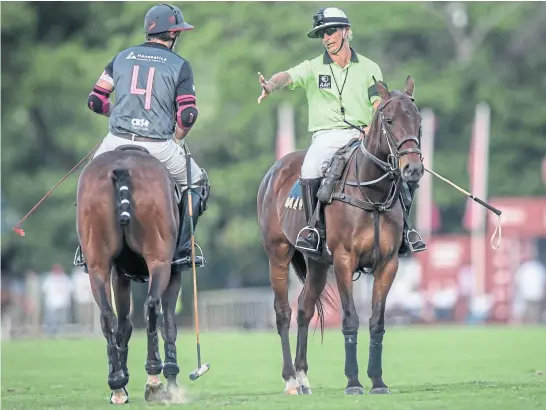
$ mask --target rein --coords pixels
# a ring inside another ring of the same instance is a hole
[[[363,155],[369,159],[384,172],[382,176],[370,181],[359,181],[355,182],[347,181],[348,174],[350,166],[346,167],[341,180],[340,191],[333,193],[332,198],[349,204],[356,207],[373,213],[373,222],[374,244],[372,258],[373,262],[371,273],[376,271],[381,261],[381,256],[379,244],[379,213],[391,210],[397,202],[402,184],[402,176],[399,167],[399,161],[401,157],[408,154],[415,153],[419,154],[422,160],[422,151],[418,148],[400,149],[406,142],[413,141],[420,145],[421,128],[419,131],[419,136],[405,136],[401,141],[396,141],[392,135],[386,123],[384,113],[384,109],[388,104],[394,100],[399,100],[404,97],[394,97],[381,104],[376,115],[379,115],[380,132],[386,139],[390,153],[387,157],[387,161],[382,160],[368,150],[364,144],[364,138],[360,143],[360,149]],[[387,198],[382,202],[372,202],[364,190],[365,187],[370,187],[377,184],[386,179],[390,179],[391,183]],[[349,196],[343,192],[346,185],[357,187],[366,199],[362,200]],[[358,180],[358,156],[355,160],[355,172]],[[360,129],[344,119],[342,120],[351,127],[360,131]],[[349,161],[355,157],[356,149],[352,153]],[[358,276],[354,281],[360,277],[361,270]],[[403,211],[405,221],[407,217]]]
[[[356,181],[358,182],[347,181],[349,167],[347,167],[342,179],[341,187],[346,185],[360,188],[360,190],[366,199],[362,200],[352,197],[342,192],[338,193],[334,193],[333,198],[367,211],[376,211],[381,212],[388,211],[393,208],[398,199],[402,181],[402,177],[399,167],[399,161],[401,157],[408,154],[417,153],[422,157],[422,151],[418,148],[411,148],[400,150],[403,145],[409,141],[413,141],[420,145],[420,136],[406,136],[400,141],[395,140],[386,124],[384,113],[384,108],[392,101],[401,99],[404,97],[394,97],[381,105],[378,110],[379,120],[382,135],[386,138],[389,148],[390,153],[387,157],[387,161],[382,160],[368,150],[365,146],[363,138],[359,147],[364,156],[368,158],[384,172],[382,176],[370,181]],[[391,179],[391,185],[387,198],[382,202],[374,202],[370,200],[363,189],[365,187],[370,187],[379,183],[386,179]],[[362,131],[361,129],[345,120],[342,120],[352,128]],[[358,176],[358,158],[355,159],[355,172]],[[356,151],[351,155],[354,157]],[[421,134],[421,128],[418,133]]]

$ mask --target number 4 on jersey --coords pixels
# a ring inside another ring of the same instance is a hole
[[[145,102],[144,107],[147,111],[151,109],[152,92],[155,70],[155,67],[151,67],[149,70],[145,89],[138,88],[138,77],[140,66],[136,65],[133,68],[131,84],[131,88],[130,90],[131,94],[140,95],[145,95]]]

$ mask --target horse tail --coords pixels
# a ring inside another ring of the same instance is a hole
[[[114,169],[112,173],[115,186],[116,201],[118,205],[118,215],[120,226],[127,226],[131,218],[131,194],[132,186],[130,174],[127,169]]]
[[[319,319],[321,335],[321,343],[323,342],[324,328],[325,305],[332,309],[337,310],[334,299],[331,294],[331,287],[327,282],[326,287],[330,289],[325,289],[319,296],[316,305],[317,312]],[[304,256],[300,251],[296,250],[292,258],[291,263],[295,271],[296,275],[302,284],[304,285],[307,274],[307,269]]]

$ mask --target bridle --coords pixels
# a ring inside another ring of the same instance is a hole
[[[387,157],[387,162],[381,160],[367,150],[363,138],[360,144],[360,148],[364,155],[371,159],[375,163],[386,172],[389,171],[399,170],[399,161],[401,157],[410,154],[418,154],[422,162],[422,152],[420,148],[421,130],[421,126],[419,129],[419,136],[409,135],[398,141],[394,138],[387,124],[386,123],[384,111],[385,107],[393,101],[402,99],[405,97],[394,97],[382,103],[378,109],[379,121],[381,129],[381,133],[385,136],[389,149],[390,153]],[[403,145],[411,141],[416,143],[418,147],[400,150]],[[413,103],[414,99],[410,97]]]
[[[422,162],[422,152],[420,148],[421,128],[419,126],[419,135],[407,135],[398,141],[394,138],[385,118],[384,111],[385,107],[394,100],[400,100],[408,97],[404,95],[394,97],[382,102],[378,110],[380,133],[379,139],[383,135],[386,139],[390,152],[387,157],[387,161],[383,161],[366,149],[363,138],[359,145],[364,157],[368,158],[383,171],[383,175],[375,180],[362,182],[347,182],[350,166],[346,166],[342,179],[339,192],[337,187],[331,198],[350,204],[353,206],[373,213],[373,231],[374,239],[372,272],[375,272],[381,259],[379,244],[380,221],[379,213],[391,210],[397,203],[402,185],[402,176],[399,167],[400,158],[409,154],[418,154]],[[390,178],[390,188],[386,199],[382,202],[372,202],[363,188],[370,187]],[[345,193],[345,185],[357,187],[365,199],[356,198]],[[357,148],[353,149],[351,156],[355,165],[355,175],[358,179],[358,160],[361,156],[356,156]],[[411,141],[415,142],[418,147],[402,149],[403,145]],[[361,131],[361,129],[344,120],[350,126]],[[403,212],[404,221],[408,217]],[[413,103],[414,99],[410,97]]]
[[[358,187],[366,199],[365,203],[366,207],[370,207],[379,211],[389,211],[396,203],[400,190],[400,185],[402,181],[401,172],[399,168],[399,162],[402,157],[409,154],[418,154],[422,162],[422,152],[420,148],[421,130],[421,126],[419,129],[419,135],[407,135],[397,142],[392,134],[385,118],[384,110],[386,106],[395,100],[400,100],[406,97],[401,96],[396,96],[382,103],[378,109],[379,121],[381,134],[386,138],[390,153],[387,157],[387,161],[383,161],[366,149],[364,137],[360,143],[360,149],[364,155],[380,168],[384,172],[382,176],[376,179],[369,181],[360,181],[356,182],[344,181],[346,185]],[[391,179],[391,186],[387,199],[383,202],[374,202],[369,199],[363,189],[379,183],[386,179]],[[403,145],[411,141],[415,142],[418,147],[402,149]],[[358,159],[355,162],[355,170],[357,176],[358,174]],[[351,125],[351,127],[361,130],[358,127]],[[415,100],[410,97],[412,102]],[[345,178],[348,176],[346,172]]]

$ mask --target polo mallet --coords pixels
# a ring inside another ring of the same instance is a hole
[[[41,205],[64,180],[71,174],[90,156],[97,150],[102,142],[99,143],[88,153],[56,184],[47,192],[29,212],[13,227],[13,231],[17,234],[21,236],[26,236],[25,231],[21,228],[21,224]]]
[[[497,225],[493,234],[490,241],[491,245],[493,249],[499,249],[502,236],[502,229],[500,219],[502,213],[503,212],[496,208],[465,190],[446,178],[431,170],[425,167],[424,169],[432,175],[438,178],[454,188],[469,198],[473,200],[498,216]],[[493,241],[495,237],[498,237],[495,245]]]
[[[198,303],[197,294],[197,279],[195,261],[195,243],[194,232],[192,199],[191,186],[192,188],[191,169],[191,154],[186,150],[187,185],[188,197],[188,206],[190,222],[191,242],[191,254],[193,277],[193,288],[194,310],[195,331],[196,335],[197,361],[197,367],[189,376],[190,380],[194,381],[195,380],[207,372],[210,368],[210,364],[202,364],[201,359],[199,329]]]

